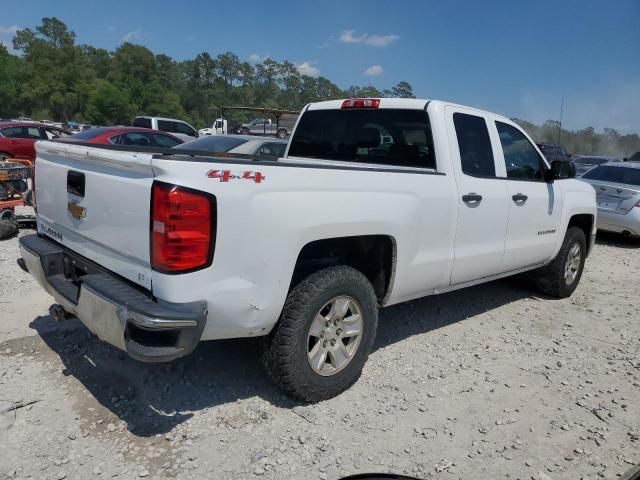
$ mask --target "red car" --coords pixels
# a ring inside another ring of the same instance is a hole
[[[31,122],[0,122],[0,162],[6,158],[24,158],[33,161],[35,158],[35,150],[34,145],[35,141],[50,139],[69,137],[72,133],[63,129],[39,123]]]
[[[101,127],[83,131],[64,140],[101,144],[108,144],[151,147],[171,148],[179,144],[183,144],[183,140],[167,133],[156,130],[136,127]]]

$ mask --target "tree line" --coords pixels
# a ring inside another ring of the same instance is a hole
[[[238,105],[299,110],[305,103],[348,96],[389,96],[414,98],[411,84],[402,81],[389,90],[381,91],[371,86],[352,86],[344,91],[326,77],[302,75],[295,64],[286,60],[281,62],[268,58],[256,64],[241,61],[233,52],[221,53],[215,57],[204,51],[192,59],[178,62],[163,54],[155,54],[146,47],[125,42],[112,52],[89,45],[78,45],[73,32],[58,18],[44,18],[37,28],[17,30],[12,46],[20,55],[12,55],[0,44],[0,117],[28,116],[35,119],[72,120],[100,125],[129,124],[134,115],[154,115],[182,118],[200,127],[211,123],[219,106]]]
[[[563,129],[558,121],[548,120],[542,125],[537,125],[522,119],[512,118],[514,122],[518,124],[538,142],[557,144],[558,142],[570,153],[577,155],[613,155],[622,158],[629,157],[640,150],[640,137],[637,133],[629,134],[622,134],[611,128],[605,128],[599,133],[592,127],[588,127],[574,131]]]
[[[286,60],[281,62],[268,58],[255,64],[243,61],[232,52],[221,53],[214,57],[206,51],[191,59],[178,62],[165,54],[155,54],[144,46],[125,42],[113,51],[77,43],[75,35],[59,18],[47,17],[33,30],[27,28],[16,31],[12,47],[19,55],[12,54],[0,43],[0,118],[13,118],[19,116],[60,121],[74,120],[97,125],[128,124],[135,115],[152,115],[182,118],[197,127],[208,126],[219,113],[219,107],[229,105],[255,106],[298,110],[308,102],[348,97],[390,97],[415,98],[411,85],[404,81],[389,89],[380,90],[373,86],[352,86],[344,90],[323,76],[302,75],[295,64]],[[599,134],[589,127],[578,131],[562,131],[561,141],[569,151],[579,153],[610,153],[628,156],[640,149],[640,137],[636,134],[622,135],[610,128]],[[522,120],[517,120],[536,140],[556,143],[558,136],[558,123],[550,120],[541,126]]]

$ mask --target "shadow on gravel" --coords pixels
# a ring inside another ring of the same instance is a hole
[[[91,393],[99,403],[126,422],[131,433],[144,437],[167,433],[177,425],[193,416],[192,412],[254,396],[258,396],[279,407],[291,408],[299,404],[284,395],[269,382],[261,366],[256,339],[247,339],[204,342],[189,356],[170,363],[158,364],[146,364],[135,361],[119,350],[99,340],[77,320],[68,320],[60,324],[47,315],[35,319],[31,324],[50,348],[59,355],[64,365],[64,374],[74,376]],[[381,310],[378,334],[374,350],[393,344],[411,336],[428,332],[466,319],[520,299],[532,296],[536,293],[527,283],[518,279],[509,279],[437,296],[433,296]],[[222,422],[234,422],[234,419],[217,419]]]
[[[258,396],[277,406],[291,408],[297,405],[269,382],[262,368],[255,339],[229,340],[203,343],[189,356],[169,363],[155,364],[141,363],[130,358],[123,352],[99,340],[77,320],[68,320],[60,324],[48,316],[40,316],[31,323],[31,327],[37,330],[44,341],[61,359],[64,365],[64,375],[71,375],[81,382],[99,403],[127,423],[128,430],[137,436],[148,437],[169,432],[177,425],[192,417],[194,412],[241,399]],[[60,328],[68,322],[76,323],[75,328]],[[219,419],[233,423],[235,419]]]
[[[630,237],[626,237],[621,234],[611,232],[599,231],[598,230],[596,238],[596,244],[598,244],[628,249],[640,249],[640,239]]]
[[[380,311],[380,317],[374,351],[405,339],[413,335],[426,333],[467,319],[524,298],[549,298],[535,290],[527,280],[519,277],[513,277],[506,279],[500,280],[439,295],[430,296],[409,302],[388,307]]]

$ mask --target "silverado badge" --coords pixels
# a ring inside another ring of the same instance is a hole
[[[79,220],[85,217],[86,215],[86,208],[84,207],[79,206],[77,203],[73,202],[68,202],[67,209],[71,214],[73,218]]]

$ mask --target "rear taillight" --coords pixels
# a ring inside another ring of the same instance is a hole
[[[195,270],[207,266],[211,263],[215,238],[215,198],[205,193],[169,184],[155,182],[152,189],[151,210],[151,263],[154,270],[166,273],[182,273]]]
[[[364,99],[349,99],[342,102],[341,109],[367,108],[378,108],[380,103],[380,99],[362,98]]]

